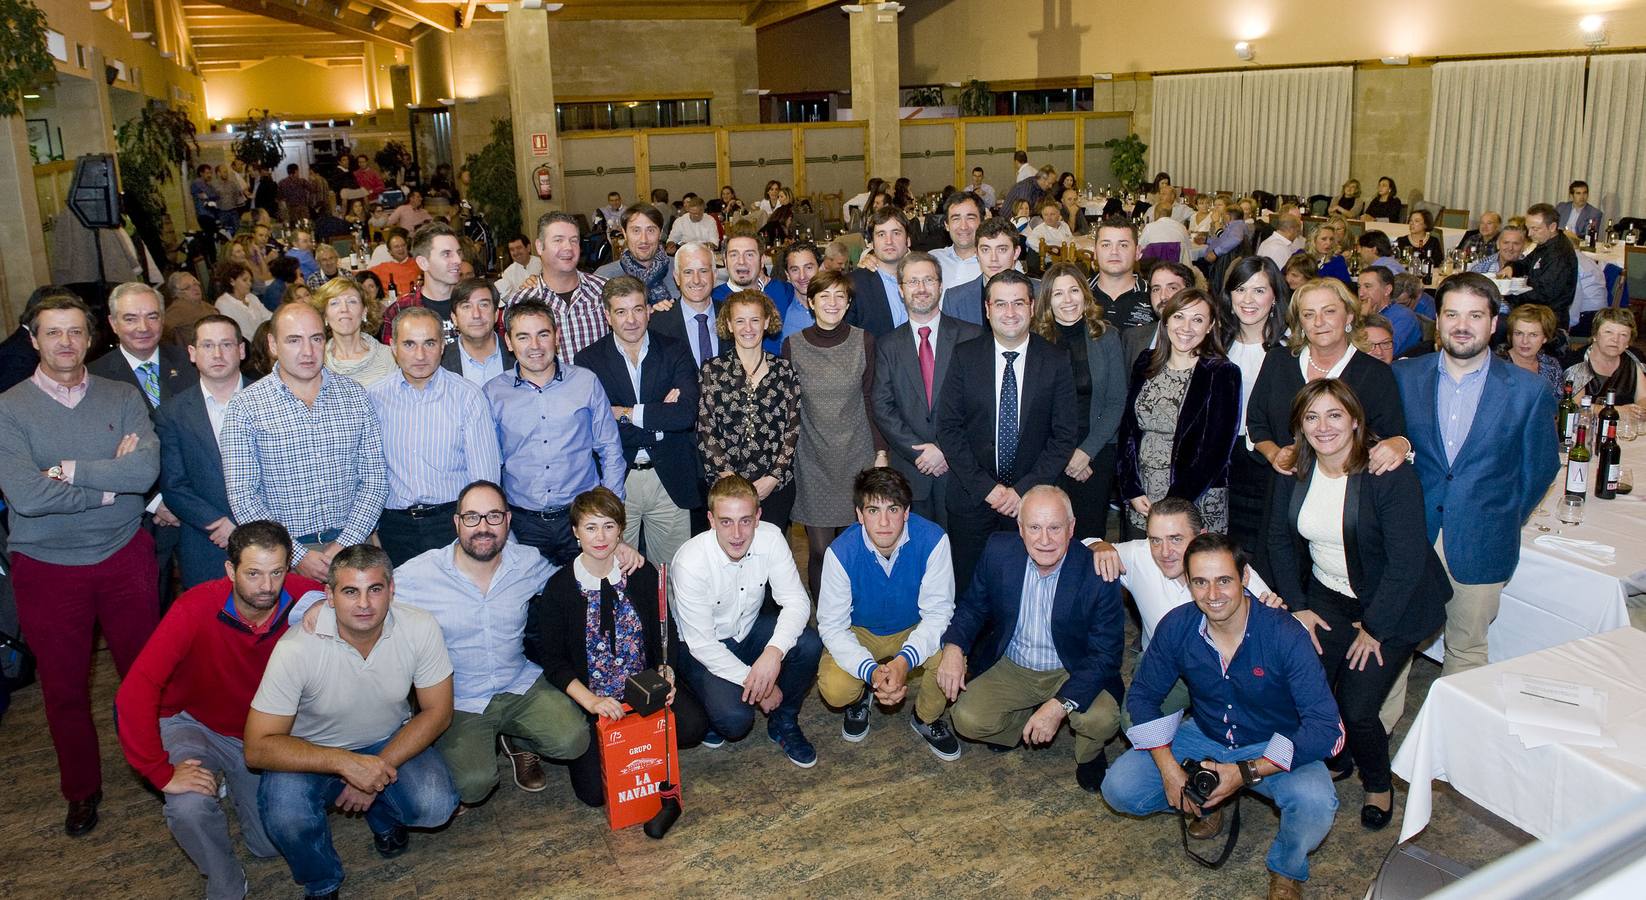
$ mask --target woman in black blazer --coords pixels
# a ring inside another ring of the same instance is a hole
[[[1309,632],[1336,697],[1346,733],[1346,752],[1359,767],[1366,799],[1360,815],[1364,826],[1377,831],[1391,819],[1392,799],[1388,736],[1379,717],[1380,707],[1416,646],[1443,627],[1451,586],[1427,535],[1422,487],[1412,466],[1401,466],[1376,475],[1368,468],[1373,436],[1356,393],[1344,381],[1328,378],[1311,382],[1294,399],[1290,420],[1298,450],[1295,477],[1276,479],[1269,509],[1268,548],[1275,578],[1270,583]],[[1327,761],[1338,778],[1353,770],[1345,759],[1341,766]]]
[[[1069,494],[1076,518],[1076,539],[1105,536],[1116,455],[1116,437],[1127,392],[1127,371],[1119,329],[1107,323],[1102,306],[1095,299],[1080,268],[1070,263],[1056,263],[1045,271],[1035,301],[1034,332],[1068,350],[1076,392],[1079,427],[1076,447],[1057,484]]]
[[[1242,371],[1242,406],[1236,443],[1231,456],[1229,533],[1254,559],[1260,556],[1267,499],[1270,466],[1267,459],[1255,450],[1247,432],[1245,406],[1249,404],[1269,351],[1284,344],[1285,325],[1283,316],[1289,301],[1289,286],[1278,268],[1267,258],[1256,254],[1241,259],[1229,268],[1220,291],[1220,308],[1225,317],[1223,338],[1229,359]]]
[[[1228,468],[1237,430],[1241,387],[1240,369],[1224,356],[1214,304],[1208,292],[1192,287],[1173,296],[1162,308],[1155,351],[1137,359],[1120,426],[1118,476],[1130,526],[1142,533],[1151,503],[1167,496],[1181,497],[1196,504],[1208,530],[1224,532],[1228,524]]]
[[[649,668],[657,668],[674,687],[668,701],[675,715],[675,733],[680,749],[697,745],[709,727],[704,709],[683,680],[676,682],[673,665],[679,641],[671,618],[660,628],[658,571],[648,562],[626,577],[616,565],[613,555],[621,540],[625,518],[623,503],[608,488],[598,487],[575,497],[568,514],[582,553],[551,576],[540,595],[531,601],[523,638],[526,657],[543,668],[546,682],[567,694],[587,715],[592,740],[586,753],[569,763],[568,770],[575,795],[590,807],[604,805],[604,791],[596,723],[601,716],[614,720],[623,718],[622,691],[626,677]]]

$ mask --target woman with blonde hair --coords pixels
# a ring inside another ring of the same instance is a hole
[[[1508,341],[1500,354],[1510,362],[1547,380],[1553,396],[1559,397],[1566,375],[1558,360],[1542,350],[1557,335],[1557,320],[1552,310],[1545,305],[1528,303],[1517,306],[1508,314],[1505,326]]]
[[[1102,305],[1095,299],[1079,266],[1067,262],[1053,264],[1044,273],[1035,301],[1032,330],[1068,352],[1076,391],[1079,428],[1076,448],[1057,484],[1070,496],[1076,520],[1076,538],[1104,537],[1117,450],[1116,439],[1127,393],[1127,369],[1119,330],[1106,322]]]
[[[1614,395],[1614,404],[1619,407],[1635,405],[1646,380],[1646,367],[1628,350],[1636,337],[1636,325],[1631,309],[1607,308],[1596,313],[1592,326],[1592,339],[1581,360],[1566,370],[1564,381],[1574,387],[1574,398],[1591,397],[1598,408],[1608,394]]]
[[[331,280],[312,293],[309,304],[323,317],[328,334],[325,352],[325,364],[333,373],[351,378],[364,387],[370,387],[395,372],[397,368],[392,352],[371,335],[373,323],[381,320],[381,308],[373,309],[366,304],[357,283],[345,276]]]

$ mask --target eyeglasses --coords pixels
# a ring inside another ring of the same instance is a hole
[[[477,527],[483,519],[489,525],[501,525],[507,515],[507,512],[495,510],[484,514],[473,512],[459,514],[459,520],[464,527]]]
[[[1393,340],[1388,341],[1374,342],[1367,343],[1370,350],[1388,350],[1392,351],[1395,345]]]
[[[934,287],[941,283],[938,277],[923,277],[921,278],[910,278],[903,281],[902,284],[908,287]]]

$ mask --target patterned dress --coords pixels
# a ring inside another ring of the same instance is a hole
[[[1141,433],[1138,452],[1139,475],[1145,494],[1153,504],[1165,497],[1172,484],[1172,459],[1180,409],[1195,370],[1164,368],[1159,374],[1145,382],[1139,392],[1135,406],[1136,422]],[[1202,514],[1207,530],[1224,534],[1228,526],[1228,488],[1211,488],[1194,500],[1195,504]],[[1146,517],[1127,504],[1126,511],[1132,525],[1141,531],[1146,528]]]
[[[698,429],[705,481],[712,483],[726,470],[752,481],[769,474],[777,479],[779,489],[791,482],[799,430],[800,386],[791,362],[764,352],[761,367],[765,370],[758,384],[751,383],[735,353],[710,359],[701,369]]]
[[[795,472],[797,489],[793,520],[816,527],[845,527],[856,521],[851,492],[853,481],[860,470],[872,466],[879,441],[869,417],[867,392],[872,383],[873,338],[866,331],[846,324],[827,331],[814,325],[787,340],[784,351],[805,388],[801,398]]]
[[[585,643],[589,676],[589,689],[598,696],[622,699],[627,678],[645,669],[646,652],[643,626],[632,604],[626,595],[626,580],[615,566],[606,579],[596,579],[582,567],[579,558],[575,572],[580,590],[586,602],[585,625]],[[612,630],[609,634],[603,624],[601,582],[614,577],[615,601],[612,607]]]

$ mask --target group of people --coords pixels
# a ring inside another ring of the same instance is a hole
[[[956,191],[942,210],[950,246],[911,251],[909,221],[894,203],[868,213],[869,252],[847,272],[810,244],[792,244],[767,273],[767,241],[749,222],[726,227],[722,243],[666,241],[657,206],[638,202],[618,213],[624,252],[595,273],[580,266],[584,237],[574,216],[549,212],[509,252],[522,271],[509,290],[468,274],[458,235],[438,221],[398,239],[417,284],[388,305],[338,273],[249,323],[203,303],[193,276],[114,290],[107,319],[119,346],[89,363],[94,313],[65,289],[38,290],[24,317],[39,365],[0,398],[0,485],[10,509],[13,576],[24,633],[37,654],[71,836],[95,827],[102,782],[88,690],[94,627],[104,634],[121,677],[118,736],[133,767],[166,796],[166,821],[216,897],[245,893],[221,798],[234,802],[248,851],[282,855],[309,896],[334,894],[343,878],[326,810],[363,812],[380,854],[403,853],[409,828],[437,827],[495,790],[500,751],[521,790],[545,790],[544,759],[564,764],[576,797],[602,803],[596,720],[621,718],[625,679],[652,668],[666,678],[681,747],[742,740],[764,713],[768,737],[795,766],[819,760],[798,716],[811,687],[842,715],[842,740],[864,741],[876,706],[897,708],[916,685],[910,727],[940,760],[958,759],[964,738],[1003,751],[1072,731],[1076,782],[1126,815],[1182,810],[1197,838],[1217,835],[1221,805],[1245,786],[1276,801],[1282,824],[1268,858],[1273,894],[1295,897],[1338,806],[1331,782],[1360,768],[1365,826],[1383,828],[1393,812],[1387,745],[1415,647],[1444,627],[1447,673],[1485,664],[1487,628],[1518,558],[1519,530],[1557,468],[1554,396],[1518,356],[1490,353],[1506,300],[1485,275],[1454,274],[1435,290],[1431,344],[1392,364],[1375,337],[1379,266],[1351,293],[1325,240],[1310,272],[1254,252],[1226,262],[1209,290],[1203,272],[1172,258],[1141,271],[1138,227],[1125,217],[1095,222],[1095,274],[1060,263],[1033,280],[1021,272],[1022,233],[976,192]],[[1144,651],[1129,689],[1122,682],[1124,586],[1138,606]],[[1197,801],[1185,792],[1184,757],[1205,760],[1219,787]],[[1619,377],[1625,354],[1592,359],[1584,388]],[[241,374],[249,347],[273,362],[260,379]],[[791,523],[805,526],[804,572],[788,541]],[[1130,747],[1110,767],[1104,747],[1124,728]],[[1124,540],[1105,542],[1111,500]],[[173,557],[186,590],[170,601]]]

